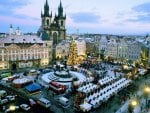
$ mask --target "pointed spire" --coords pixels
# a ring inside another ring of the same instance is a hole
[[[43,13],[41,9],[41,17],[43,17]]]
[[[10,24],[10,28],[13,28],[12,24]]]
[[[49,8],[48,1],[46,0],[46,2],[44,6],[44,16],[49,16]]]
[[[58,7],[62,8],[62,4],[61,0],[60,1],[60,6]]]
[[[49,7],[48,2],[47,0],[46,0],[45,5],[45,7]]]
[[[48,1],[46,0],[46,5],[48,5]]]
[[[61,0],[60,0],[60,4],[58,8],[58,16],[62,17],[63,15],[63,9],[62,5]]]
[[[50,15],[52,18],[52,12],[51,10],[51,15]]]
[[[57,19],[57,16],[55,12],[54,21],[58,20]]]

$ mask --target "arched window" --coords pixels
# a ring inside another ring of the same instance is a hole
[[[46,23],[47,21],[47,25],[49,25],[49,20],[47,19]]]
[[[56,32],[54,32],[53,35],[53,45],[57,44],[58,42],[58,37]]]
[[[61,26],[65,25],[64,24],[62,20],[61,22]]]

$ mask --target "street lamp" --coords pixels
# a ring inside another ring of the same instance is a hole
[[[145,87],[144,90],[146,93],[150,93],[150,87]]]
[[[15,111],[16,107],[13,105],[12,104],[9,108],[10,111]]]
[[[147,100],[150,93],[150,87],[146,86],[144,89],[144,95],[146,99],[146,107],[148,103]]]
[[[138,104],[137,100],[131,100],[129,103],[128,109],[129,113],[133,113],[134,108],[138,105]]]
[[[131,104],[134,108],[137,104],[137,101],[136,100],[132,100],[134,101],[131,101]]]

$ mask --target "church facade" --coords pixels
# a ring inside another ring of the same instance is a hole
[[[53,16],[52,11],[50,14],[49,11],[49,5],[47,0],[46,1],[44,7],[44,11],[45,12],[41,11],[41,26],[38,32],[39,35],[41,36],[42,40],[46,40],[53,41],[53,46],[55,46],[60,42],[65,39],[66,35],[65,20],[66,22],[66,15],[63,14],[63,9],[61,1],[60,2],[58,9],[58,13]]]

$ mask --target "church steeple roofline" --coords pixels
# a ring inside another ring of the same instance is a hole
[[[52,10],[50,16],[52,17]]]
[[[44,7],[44,16],[49,16],[49,8],[48,1],[46,0]]]
[[[63,9],[61,0],[60,0],[60,4],[58,8],[58,15],[59,17],[63,17]]]
[[[60,1],[60,3],[59,7],[62,8],[63,8],[62,5],[62,4],[61,0]]]
[[[12,24],[10,24],[10,28],[13,28]]]
[[[41,17],[43,17],[43,13],[41,9]]]

